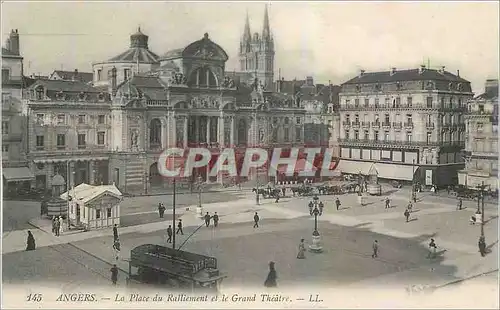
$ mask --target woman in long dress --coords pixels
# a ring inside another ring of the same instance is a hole
[[[277,287],[277,273],[275,269],[275,263],[271,261],[269,264],[269,272],[264,284],[267,287]]]
[[[298,250],[299,250],[297,255],[297,259],[305,259],[305,253],[306,249],[305,248],[304,239],[301,239],[299,245]]]
[[[63,223],[64,224],[62,216],[60,216],[59,219],[59,234],[62,234],[63,232],[63,225],[64,227]]]
[[[32,231],[28,231],[27,244],[26,252],[27,251],[35,250],[36,246],[34,237],[31,232]]]

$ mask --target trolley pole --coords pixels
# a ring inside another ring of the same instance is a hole
[[[176,180],[174,177],[173,182],[173,189],[172,204],[173,210],[172,229],[172,247],[175,251],[176,243],[176,224],[175,226],[176,220]]]

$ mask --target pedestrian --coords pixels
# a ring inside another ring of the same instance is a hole
[[[52,218],[52,233],[53,231],[54,235],[57,235],[56,228],[57,224],[56,226],[56,218],[54,215]]]
[[[457,204],[457,210],[462,210],[463,203],[462,198],[459,198]]]
[[[115,285],[117,284],[118,276],[118,269],[116,265],[117,264],[113,264],[112,268],[110,270],[111,274],[111,278],[113,285]]]
[[[167,243],[172,243],[172,237],[173,233],[171,225],[169,225],[167,229]]]
[[[372,246],[373,253],[372,254],[372,258],[377,258],[378,256],[378,242],[379,241],[375,240]]]
[[[28,231],[27,244],[26,251],[30,251],[35,250],[36,246],[34,237],[31,232],[32,231]]]
[[[183,231],[182,220],[183,219],[179,219],[177,227],[176,235],[177,234],[181,233],[181,235],[184,235]]]
[[[256,193],[256,204],[259,205],[260,204],[259,197],[259,191],[257,188]]]
[[[385,203],[385,207],[386,209],[390,208],[390,201],[389,197],[386,197]]]
[[[158,212],[159,210],[159,216],[160,218],[164,218],[164,213],[166,208],[165,207],[163,204],[164,203],[159,203]]]
[[[485,238],[484,236],[480,236],[478,244],[479,250],[480,253],[483,258],[486,254],[486,247]]]
[[[218,225],[219,220],[219,216],[218,216],[217,212],[215,212],[213,217],[214,227],[217,227]]]
[[[210,222],[211,216],[210,217],[209,213],[208,211],[204,217],[206,227],[209,227],[210,226]]]
[[[475,214],[473,214],[470,219],[470,223],[471,225],[475,225],[476,221],[476,218]]]
[[[298,250],[297,259],[305,259],[305,248],[304,239],[301,239],[299,245]]]
[[[407,208],[404,213],[405,219],[406,217],[406,222],[409,222],[410,212]]]
[[[59,234],[62,234],[64,230],[64,222],[62,216],[60,216],[59,219]]]
[[[259,213],[255,212],[254,219],[254,224],[253,228],[257,228],[259,227],[258,223],[260,219],[258,214]]]
[[[275,190],[274,193],[275,191],[275,199],[276,197],[275,203],[278,203],[280,198],[280,194],[279,190]]]
[[[407,207],[407,210],[410,212],[412,212],[412,209],[413,205],[412,201],[410,201]]]
[[[429,252],[427,258],[435,258],[436,254],[437,246],[434,239],[431,238],[429,245],[428,244]]]
[[[119,239],[116,239],[113,244],[114,255],[117,262],[119,259],[119,257],[121,246]]]
[[[413,202],[417,203],[415,202],[417,202],[416,198],[416,194],[414,191],[412,194],[412,198]]]
[[[284,186],[282,189],[282,196],[285,197],[286,189]]]
[[[271,261],[269,264],[269,272],[264,284],[267,287],[277,287],[277,273],[275,269],[275,263]]]
[[[310,201],[308,205],[310,214],[312,217],[313,213],[313,209],[314,205],[312,201]]]
[[[336,204],[336,208],[338,211],[341,205],[341,203],[338,197],[337,197],[335,202]]]
[[[114,224],[113,229],[113,233],[114,243],[117,239],[118,240],[119,237],[118,236],[117,224]]]
[[[60,224],[59,217],[56,217],[55,220],[55,234],[56,236],[60,236]]]

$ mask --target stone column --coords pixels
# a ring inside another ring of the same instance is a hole
[[[187,148],[188,136],[188,118],[189,117],[185,116],[183,118],[183,148]]]
[[[234,138],[234,116],[231,116],[230,135],[230,145],[231,147],[234,146],[235,143]]]
[[[75,185],[75,177],[76,173],[75,168],[75,162],[71,161],[70,163],[69,161],[69,185],[70,189],[74,187]],[[68,166],[67,167],[68,169]]]
[[[206,141],[208,145],[210,145],[211,123],[211,117],[209,116],[207,117],[206,128]]]
[[[52,186],[51,182],[54,175],[54,163],[46,163],[45,166],[47,176],[46,183],[46,188],[51,190]],[[66,180],[66,176],[63,176],[65,180]],[[36,163],[35,165],[35,170],[36,168]]]
[[[170,121],[169,128],[170,126],[169,134],[170,132],[169,138],[169,142],[168,146],[170,147],[174,147],[176,146],[177,136],[177,129],[176,131],[177,125],[177,117],[174,112],[171,116]]]
[[[195,120],[195,141],[191,141],[194,142],[199,143],[200,137],[200,117],[198,116],[194,116]]]
[[[218,138],[217,142],[218,142],[220,147],[223,147],[224,145],[224,117],[222,113],[221,114],[218,118]]]
[[[90,162],[89,160],[89,179],[90,185],[98,185],[100,184],[96,184],[95,173],[95,161],[91,160]]]
[[[161,120],[161,145],[162,149],[166,149],[169,144],[170,140],[171,127],[170,129],[169,126],[171,122],[172,117],[170,114],[166,117],[162,117]]]

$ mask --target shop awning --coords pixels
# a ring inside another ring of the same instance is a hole
[[[368,175],[371,167],[374,163],[370,162],[354,161],[344,160],[340,160],[340,161],[335,171],[339,171],[343,173],[352,174],[357,174],[361,173],[363,175]]]
[[[3,168],[3,176],[7,182],[11,182],[30,181],[35,179],[35,178],[33,174],[28,167],[16,167],[14,168]]]
[[[386,179],[397,180],[412,181],[414,172],[416,172],[419,166],[407,165],[387,164],[379,163],[375,163],[375,167],[378,173],[378,177]]]

